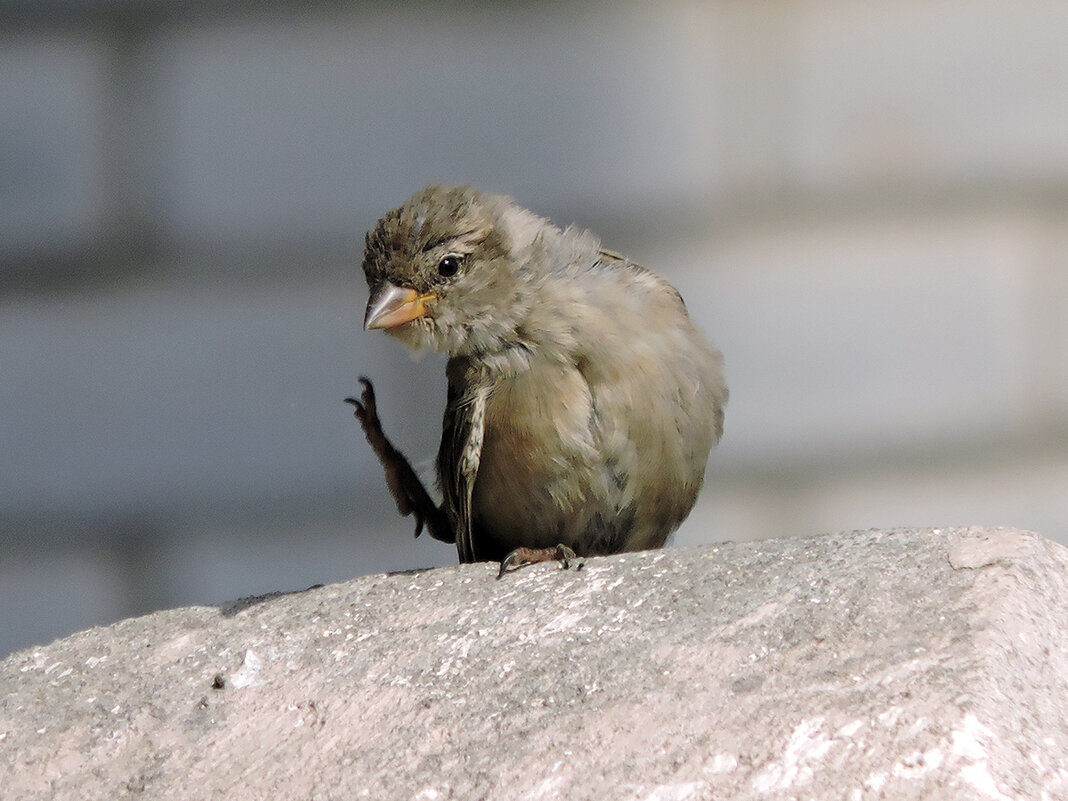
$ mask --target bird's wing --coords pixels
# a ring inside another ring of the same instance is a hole
[[[486,404],[489,393],[489,385],[469,383],[465,370],[448,370],[449,378],[448,398],[443,423],[443,433],[438,458],[438,466],[442,487],[444,506],[454,526],[459,561],[464,564],[476,561],[472,527],[472,496],[482,451]]]

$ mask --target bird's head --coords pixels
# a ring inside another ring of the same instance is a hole
[[[383,329],[415,348],[427,347],[452,354],[494,351],[514,334],[524,309],[515,260],[516,215],[530,214],[513,205],[508,198],[486,194],[469,187],[429,186],[383,217],[367,235],[363,266],[370,292],[364,323],[365,329]]]

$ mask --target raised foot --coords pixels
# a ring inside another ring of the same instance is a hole
[[[550,561],[560,561],[562,569],[568,569],[572,561],[577,559],[576,553],[568,546],[561,544],[556,546],[545,548],[534,548],[520,547],[507,554],[501,561],[497,579],[501,578],[510,570],[515,570],[527,565]]]
[[[455,538],[443,517],[405,457],[395,449],[383,431],[377,412],[377,407],[373,384],[365,377],[360,377],[359,381],[363,387],[360,398],[349,397],[344,400],[354,407],[354,415],[359,422],[367,440],[384,468],[388,487],[396,503],[399,513],[404,516],[413,515],[415,519],[415,536],[418,537],[425,525],[434,538],[447,542],[454,542]]]
[[[359,422],[369,440],[383,436],[377,413],[376,401],[372,384],[368,378],[360,376],[359,381],[363,387],[360,399],[349,397],[343,399],[354,407],[354,415]]]

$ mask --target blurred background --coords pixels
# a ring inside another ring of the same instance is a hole
[[[1010,525],[1068,541],[1068,5],[1059,0],[688,2],[430,2],[79,0],[0,1],[0,653],[158,607],[218,602],[375,572],[455,563],[453,548],[411,536],[412,523],[397,516],[376,463],[343,399],[364,373],[376,380],[386,430],[414,461],[435,455],[444,400],[443,361],[433,354],[414,361],[396,341],[360,330],[366,291],[359,269],[363,233],[386,211],[429,182],[466,182],[506,194],[560,224],[577,223],[677,284],[699,324],[724,351],[732,394],[723,442],[710,461],[705,493],[675,542],[689,544],[894,526]]]

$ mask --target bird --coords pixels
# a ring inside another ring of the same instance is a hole
[[[388,486],[402,515],[415,515],[416,537],[425,527],[433,538],[456,545],[459,562],[500,561],[498,577],[525,564],[559,559],[566,568],[575,558],[661,548],[692,510],[702,486],[710,451],[721,439],[728,394],[721,354],[694,324],[678,291],[659,275],[604,247],[593,233],[575,226],[561,228],[504,196],[465,186],[429,185],[389,212],[366,235],[362,267],[369,289],[363,329],[381,330],[416,350],[429,349],[446,354],[447,395],[436,465],[442,502],[438,505],[408,461],[384,433],[371,380],[361,376],[362,396],[346,398],[385,471]]]

